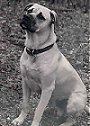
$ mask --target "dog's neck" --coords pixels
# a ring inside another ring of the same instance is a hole
[[[56,40],[56,36],[54,32],[54,25],[53,25],[47,30],[45,30],[39,33],[34,33],[26,32],[26,37],[25,46],[29,48],[36,49],[44,48],[45,47],[55,42]]]

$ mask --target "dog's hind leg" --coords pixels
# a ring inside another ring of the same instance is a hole
[[[59,126],[72,126],[76,123],[75,118],[76,118],[81,115],[84,109],[86,104],[86,98],[87,100],[86,95],[87,94],[79,92],[76,92],[72,93],[68,101],[66,110],[67,118],[66,122],[65,122]]]
[[[12,124],[17,125],[21,125],[26,117],[29,111],[29,107],[30,109],[29,104],[29,100],[31,93],[30,89],[27,84],[24,77],[23,79],[22,77],[22,81],[23,95],[23,105],[22,110],[18,118],[14,119],[12,122]]]

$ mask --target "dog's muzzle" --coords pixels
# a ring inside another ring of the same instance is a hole
[[[36,22],[34,17],[32,15],[26,16],[28,15],[23,15],[23,17],[21,21],[20,26],[21,26],[23,30],[27,30],[31,32],[35,32],[37,28],[36,26]]]

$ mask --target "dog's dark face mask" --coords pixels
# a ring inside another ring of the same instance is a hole
[[[27,16],[29,15],[23,15],[23,18],[21,20],[20,25],[24,31],[25,30],[32,32],[36,32],[37,29],[36,24],[35,18],[31,15]]]
[[[25,14],[21,20],[20,26],[23,28],[21,29],[23,29],[30,32],[34,33],[35,32],[41,32],[43,30],[44,31],[46,27],[51,27],[51,25],[55,23],[55,16],[56,18],[55,12],[54,12],[50,10],[48,10],[45,8],[37,4],[30,4],[26,6],[24,10]],[[44,8],[45,9],[45,13],[44,10]],[[39,9],[40,8],[42,9]]]

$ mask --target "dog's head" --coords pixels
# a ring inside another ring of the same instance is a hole
[[[41,31],[49,27],[56,22],[56,13],[53,11],[52,11],[49,9],[41,5],[34,3],[30,3],[32,4],[29,4],[25,7],[24,12],[25,10],[25,14],[24,14],[22,19],[20,25],[24,30],[32,32],[32,33],[37,32],[43,32]]]

